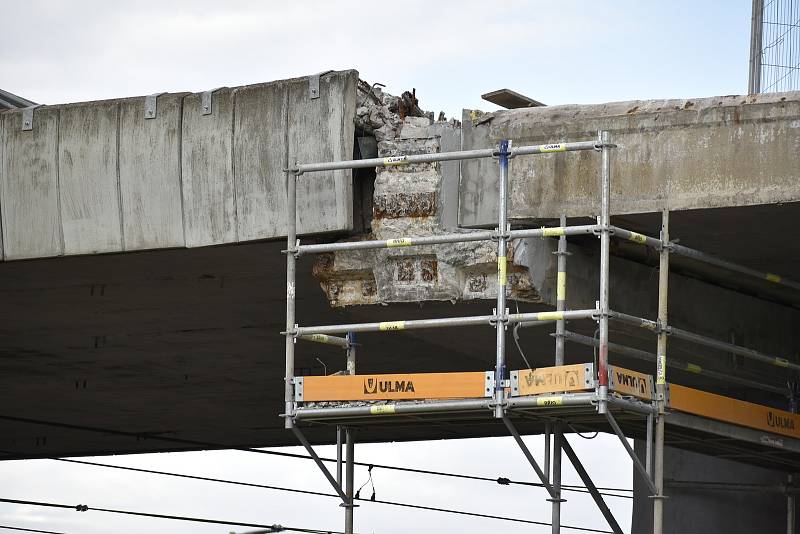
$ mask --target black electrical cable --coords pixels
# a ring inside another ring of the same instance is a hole
[[[0,498],[0,502],[25,505],[70,509],[81,512],[92,511],[166,519],[247,527],[267,529],[274,529],[274,532],[298,532],[310,534],[345,534],[339,531],[307,529],[277,525],[268,525],[183,516],[170,515],[91,507],[80,504],[75,506],[57,503],[14,499]],[[401,506],[430,511],[453,513],[460,515],[490,519],[500,519],[513,522],[546,526],[551,526],[551,523],[517,518],[512,518],[472,512],[450,510],[446,509],[421,505],[411,505],[386,501],[375,500],[370,502]],[[614,534],[610,531],[566,525],[561,525],[562,529],[605,534]]]
[[[27,528],[10,526],[4,525],[0,525],[0,529],[9,530],[29,532],[45,534],[66,534],[61,532],[43,530]]]
[[[131,432],[49,421],[0,414],[0,419],[39,425],[91,432],[133,437],[140,439],[153,439],[162,441],[212,449],[224,449],[307,460],[312,458],[308,455],[243,447],[237,447],[209,442],[142,433]],[[497,479],[481,476],[379,464],[372,464],[355,461],[355,465],[403,472],[498,483],[502,478],[504,486],[510,484],[537,487],[545,487],[541,482],[517,481],[501,477]],[[605,487],[597,487],[601,491],[633,493],[633,489]],[[568,491],[587,492],[585,486],[568,486],[564,485],[561,489]],[[324,462],[335,463],[337,459],[321,458]]]
[[[45,458],[50,460],[71,463],[129,471],[203,481],[253,487],[273,490],[339,498],[338,494],[333,494],[308,490],[303,490],[292,488],[224,479],[155,470],[143,468],[130,467],[83,460],[60,458]],[[484,479],[503,485],[509,485],[512,481],[503,477],[496,479]],[[611,493],[601,493],[603,496],[627,499],[634,499],[629,495],[622,495]],[[585,493],[589,493],[588,490],[575,487],[571,487],[570,491]],[[561,490],[567,489],[564,485]]]
[[[0,498],[0,502],[24,505],[56,508],[65,509],[71,509],[79,512],[96,511],[117,514],[129,515],[154,518],[223,525],[240,526],[252,528],[270,529],[276,532],[298,532],[312,534],[345,534],[339,531],[300,528],[284,526],[276,524],[270,525],[243,522],[175,515],[102,508],[94,507],[90,507],[86,505],[80,504],[74,506],[65,504],[25,500]]]

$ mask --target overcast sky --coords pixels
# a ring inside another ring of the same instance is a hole
[[[490,2],[462,1],[342,2],[326,1],[259,2],[194,0],[190,2],[38,1],[15,2],[0,0],[5,23],[0,34],[0,87],[40,103],[58,103],[178,91],[198,91],[305,75],[325,70],[356,68],[367,81],[384,83],[395,95],[415,86],[422,108],[459,116],[462,108],[495,109],[479,95],[505,86],[549,104],[741,94],[746,91],[750,9],[749,1],[580,1]],[[0,463],[1,497],[38,500],[306,527],[342,529],[342,512],[334,499],[302,496],[38,460]],[[549,521],[549,506],[541,489],[444,479],[376,470],[377,498],[545,521]],[[364,445],[357,447],[358,460],[529,480],[535,477],[509,437],[451,442]],[[309,461],[280,459],[238,452],[211,452],[114,457],[103,461],[267,484],[330,491],[323,478]],[[164,532],[185,533],[223,533],[242,529],[0,504],[0,524],[67,532],[71,534]],[[484,532],[491,528],[510,533],[549,532],[549,528],[404,509],[367,503],[357,510],[357,532],[385,534],[411,531]],[[598,485],[632,487],[631,466],[615,437],[601,436],[592,441],[570,438]],[[605,529],[602,518],[586,497],[568,493],[563,523]],[[630,500],[609,500],[625,529],[630,523]],[[541,438],[529,437],[528,441],[541,458]],[[579,481],[567,467],[564,482]],[[358,484],[366,480],[366,469],[358,469]]]

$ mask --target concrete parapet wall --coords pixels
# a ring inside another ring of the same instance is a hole
[[[285,235],[285,169],[289,163],[352,159],[353,153],[357,71],[340,71],[321,76],[318,98],[310,98],[308,77],[214,91],[211,114],[203,114],[201,94],[178,93],[158,95],[155,118],[145,118],[145,97],[35,108],[31,130],[22,130],[22,110],[0,113],[0,215],[2,219],[2,256],[4,260],[163,248],[204,246],[274,238]],[[353,227],[352,176],[350,170],[306,175],[298,183],[299,232],[314,233],[346,231]]]
[[[608,130],[614,143],[619,145],[612,158],[612,214],[645,213],[664,209],[681,210],[800,201],[800,92],[678,100],[632,101],[593,105],[569,105],[498,111],[490,114],[465,109],[463,119],[463,149],[477,149],[495,146],[502,139],[511,139],[517,146],[596,139],[598,129]],[[599,215],[599,156],[591,152],[515,157],[510,164],[510,218],[519,220],[556,218],[564,212],[570,217]],[[496,219],[498,170],[491,160],[474,160],[462,162],[459,223],[466,227],[492,225]]]

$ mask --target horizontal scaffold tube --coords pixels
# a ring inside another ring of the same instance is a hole
[[[350,343],[348,339],[324,334],[312,334],[310,335],[297,336],[300,340],[332,345],[347,349],[350,347]]]
[[[373,332],[439,328],[468,326],[472,326],[492,323],[498,319],[497,315],[484,315],[480,316],[474,316],[398,321],[319,326],[297,327],[293,333],[297,336],[307,336],[317,334],[331,334],[353,332]],[[539,321],[590,319],[596,315],[597,311],[592,309],[590,310],[554,311],[514,314],[498,318],[512,324]]]
[[[299,408],[295,410],[294,419],[299,420],[311,420],[366,417],[381,415],[395,415],[429,413],[487,410],[491,407],[492,399],[486,398],[482,399],[467,399],[447,401],[427,402],[399,402],[388,404],[376,404],[364,406],[350,406],[315,408]]]
[[[750,276],[757,279],[764,280],[782,286],[791,288],[796,290],[800,290],[800,283],[796,281],[786,279],[776,274],[760,271],[743,266],[724,260],[718,258],[709,254],[680,245],[672,243],[670,246],[670,252],[679,255],[698,261],[702,262],[734,272]]]
[[[379,158],[330,162],[298,164],[295,168],[289,170],[299,175],[306,173],[336,170],[381,167],[401,166],[416,163],[426,163],[475,159],[494,157],[498,152],[497,148],[410,155],[401,155]],[[558,143],[518,147],[510,149],[510,156],[541,154],[588,150],[595,150],[600,146],[596,141],[588,141],[584,142]]]
[[[662,241],[659,239],[618,227],[612,225],[612,236],[616,238],[630,241],[641,244],[656,249],[660,249],[662,245]]]
[[[785,287],[800,290],[800,282],[784,278],[776,274],[757,270],[718,258],[710,254],[675,243],[669,243],[669,249],[671,253],[727,270],[757,279],[767,281]],[[658,250],[663,245],[661,240],[618,227],[612,226],[612,232],[615,237],[639,243]]]
[[[509,410],[517,408],[521,409],[540,408],[557,408],[565,406],[592,406],[597,403],[598,397],[594,391],[590,393],[572,393],[539,395],[535,396],[521,396],[508,398],[506,402]]]
[[[782,357],[771,356],[752,349],[721,341],[705,336],[670,326],[665,326],[667,333],[671,336],[708,347],[735,354],[750,359],[774,366],[795,370],[800,370],[800,365],[793,363]],[[610,319],[640,327],[656,333],[659,329],[657,322],[614,311],[611,311]]]
[[[704,368],[697,364],[676,359],[671,356],[667,361],[667,366],[672,369],[689,372],[727,383],[735,383],[740,385],[784,396],[788,393],[786,389],[733,375]],[[646,351],[610,342],[608,346],[610,352],[652,363],[656,362],[656,355]],[[591,337],[568,331],[563,334],[566,340],[586,346],[598,346],[599,342]]]
[[[800,365],[791,362],[784,358],[780,357],[771,356],[752,349],[745,348],[737,345],[720,341],[680,329],[669,327],[669,334],[674,337],[723,351],[739,355],[743,357],[778,367],[796,370],[800,370]]]
[[[477,231],[475,232],[453,233],[437,235],[416,237],[412,236],[388,239],[302,245],[297,246],[294,251],[297,255],[346,251],[431,245],[447,243],[456,243],[480,241],[488,241],[500,237],[497,231]],[[557,227],[544,227],[532,229],[513,230],[506,233],[505,236],[510,239],[541,237],[555,237],[591,234],[600,227],[596,225],[579,225],[581,226]]]

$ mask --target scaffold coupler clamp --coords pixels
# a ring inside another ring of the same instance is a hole
[[[514,156],[512,149],[512,140],[502,140],[498,145],[496,150],[492,154],[492,158],[496,160],[500,158],[501,155],[504,155],[509,160],[513,158]],[[503,149],[505,144],[505,150]]]
[[[599,152],[600,150],[601,152],[603,148],[617,148],[618,145],[614,143],[597,141],[594,145],[594,150]]]

